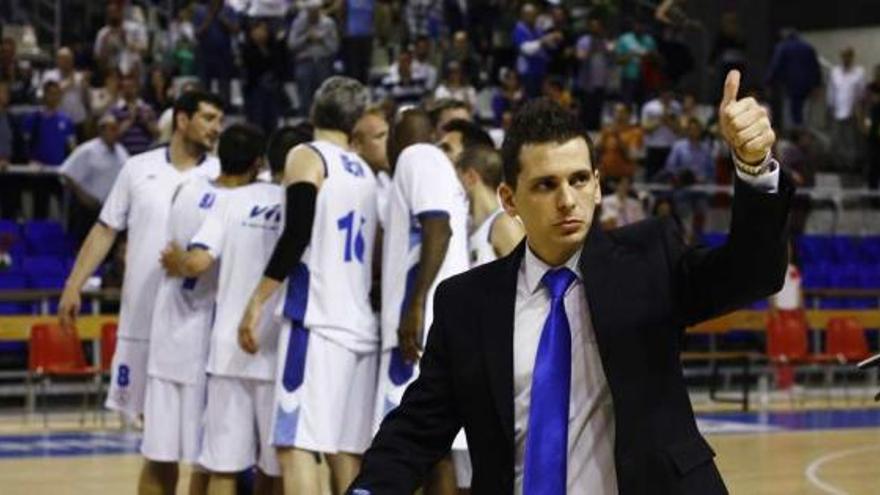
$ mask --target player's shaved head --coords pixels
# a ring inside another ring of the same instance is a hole
[[[391,134],[388,140],[388,155],[391,164],[395,164],[400,153],[407,147],[414,144],[423,143],[431,143],[433,135],[433,127],[432,122],[428,114],[424,111],[420,109],[412,109],[404,111],[399,117],[398,120],[392,128]]]

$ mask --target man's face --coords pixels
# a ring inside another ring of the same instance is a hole
[[[107,122],[102,124],[100,128],[100,133],[101,137],[107,144],[112,145],[116,143],[118,139],[119,135],[119,127],[118,123],[114,122]]]
[[[462,133],[455,131],[445,133],[438,142],[438,146],[443,150],[446,155],[453,164],[457,162],[463,150]]]
[[[521,14],[521,20],[525,23],[529,25],[533,25],[535,23],[537,15],[537,11],[535,6],[531,4],[527,4],[522,7]]]
[[[467,52],[468,48],[468,37],[465,31],[459,31],[455,33],[453,40],[453,48],[458,52],[463,53]]]
[[[703,130],[701,125],[697,121],[693,121],[688,124],[687,132],[690,140],[695,141],[699,141],[702,137]]]
[[[399,74],[403,77],[404,75],[408,76],[411,74],[412,58],[412,54],[408,52],[402,52],[398,58],[398,70]]]
[[[44,102],[45,106],[52,109],[57,108],[61,101],[61,92],[60,88],[56,85],[51,85],[46,88],[44,95]]]
[[[74,63],[73,56],[71,52],[67,50],[59,50],[59,51],[56,57],[56,63],[58,68],[63,72],[68,72],[74,68]]]
[[[130,101],[136,99],[138,95],[138,81],[133,77],[123,77],[122,82],[121,91],[123,98]]]
[[[185,140],[199,147],[205,152],[214,148],[221,131],[223,116],[222,110],[208,103],[201,102],[196,112],[190,117],[183,115],[181,119],[182,125],[178,129],[183,132]]]
[[[354,129],[354,138],[352,143],[355,150],[374,170],[387,170],[389,166],[388,162],[387,145],[389,134],[389,126],[385,119],[380,116],[371,114],[367,114],[359,120]]]
[[[313,24],[317,23],[320,18],[320,7],[310,7],[307,11],[307,20]]]
[[[442,139],[443,132],[442,130],[448,122],[459,119],[471,122],[472,120],[472,115],[466,108],[450,108],[441,112],[435,130],[435,135]]]
[[[854,51],[851,49],[845,49],[841,54],[841,58],[844,66],[849,67],[853,65],[854,59]]]
[[[117,26],[121,25],[122,21],[122,12],[121,5],[117,2],[108,2],[106,12],[107,24],[113,26]]]
[[[430,44],[428,40],[424,39],[421,39],[416,42],[414,49],[416,58],[421,59],[425,59],[429,56],[430,52]]]
[[[598,177],[593,171],[588,144],[583,138],[578,137],[562,143],[551,142],[523,145],[519,155],[520,169],[515,190],[506,184],[502,184],[499,190],[506,211],[522,220],[531,248],[546,261],[552,263],[562,263],[577,251],[582,244],[592,223],[596,206],[602,201]]]

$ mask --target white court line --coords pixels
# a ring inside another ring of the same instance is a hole
[[[817,473],[822,464],[852,455],[871,451],[880,450],[880,446],[875,445],[833,452],[825,455],[817,459],[810,464],[804,472],[809,482],[819,489],[830,495],[848,495],[848,493],[833,486],[821,480]]]

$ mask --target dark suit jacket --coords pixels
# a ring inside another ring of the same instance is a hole
[[[594,220],[580,260],[592,322],[614,406],[616,471],[620,495],[659,494],[711,495],[728,493],[713,461],[714,452],[699,433],[683,379],[679,356],[684,328],[776,293],[782,286],[787,265],[787,217],[793,189],[790,181],[781,173],[778,194],[765,194],[737,181],[730,234],[727,244],[716,249],[686,247],[672,220],[653,219],[605,233]],[[365,456],[361,473],[352,486],[353,494],[411,494],[420,485],[429,469],[447,452],[458,429],[464,426],[473,466],[472,490],[476,494],[510,494],[514,486],[513,333],[517,278],[525,248],[523,244],[511,255],[443,282],[435,295],[435,317],[421,364],[421,376],[408,388],[399,407],[389,414]]]

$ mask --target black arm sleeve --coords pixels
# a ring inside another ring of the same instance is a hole
[[[270,260],[264,272],[264,276],[280,282],[284,280],[299,260],[310,242],[314,220],[317,192],[317,188],[314,184],[306,182],[298,182],[287,187],[286,192],[285,223],[281,236],[278,240]]]

